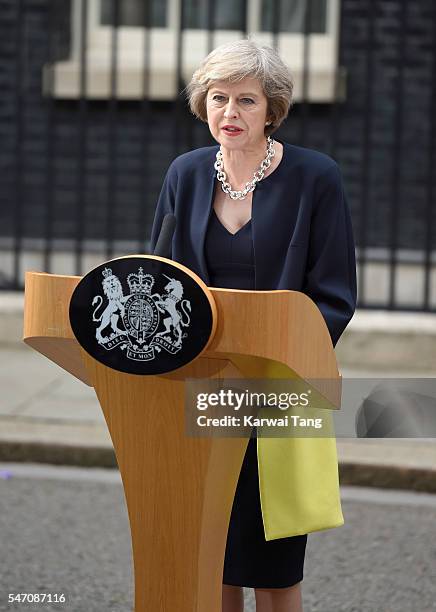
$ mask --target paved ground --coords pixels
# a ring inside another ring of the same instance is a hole
[[[69,612],[126,612],[132,609],[133,594],[129,527],[121,485],[117,470],[90,469],[19,464],[0,464],[0,531],[2,535],[2,562],[0,566],[0,611],[25,610],[63,610]],[[436,495],[347,487],[342,487],[342,497],[346,525],[340,528],[310,535],[307,546],[303,592],[306,612],[431,612],[436,610],[436,546],[434,526],[436,522]],[[20,592],[64,593],[67,601],[64,605],[7,604],[7,594]],[[255,612],[253,591],[247,588],[245,612]]]

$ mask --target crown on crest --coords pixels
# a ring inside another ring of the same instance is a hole
[[[111,269],[106,267],[102,272],[104,278],[108,278],[112,276],[112,271]]]
[[[149,274],[144,274],[142,266],[140,267],[137,274],[133,273],[128,275],[127,280],[131,293],[145,293],[149,294],[155,282],[153,276]]]

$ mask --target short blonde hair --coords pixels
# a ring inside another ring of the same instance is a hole
[[[272,123],[264,129],[266,135],[273,133],[285,119],[292,105],[293,80],[289,69],[280,57],[276,50],[271,47],[261,45],[249,39],[244,39],[222,45],[213,50],[202,62],[198,69],[194,73],[191,80],[186,89],[190,109],[194,115],[202,121],[207,122],[206,101],[208,89],[217,81],[237,82],[245,78],[255,78],[259,80],[268,102],[267,118]]]

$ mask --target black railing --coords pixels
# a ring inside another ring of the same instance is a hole
[[[123,24],[126,6],[119,0],[104,0],[105,40],[106,69],[93,57],[96,0],[41,0],[37,3],[24,0],[3,0],[0,21],[5,80],[0,107],[0,129],[5,138],[0,153],[2,176],[0,244],[0,289],[22,289],[24,268],[80,274],[106,258],[145,250],[161,182],[170,161],[181,152],[213,143],[207,128],[189,114],[184,96],[187,55],[185,24],[196,20],[204,26],[205,54],[215,46],[216,2],[204,0],[204,12],[196,18],[187,0],[168,0],[167,5],[137,1],[136,25],[143,33],[133,78],[123,48],[130,31]],[[422,0],[412,3],[402,0],[369,0],[364,4],[346,0],[327,0],[323,8],[339,5],[338,62],[333,66],[334,94],[331,101],[314,102],[311,96],[311,33],[322,17],[313,11],[324,3],[301,0],[295,7],[304,9],[301,84],[302,94],[276,136],[292,143],[321,150],[335,158],[341,167],[352,215],[358,255],[360,307],[436,311],[436,222],[435,201],[436,159],[436,3]],[[157,53],[171,55],[171,48],[153,48],[155,33],[148,25],[166,21],[174,37],[175,60],[173,73],[162,76],[162,88],[174,89],[174,96],[156,94],[156,69],[151,65]],[[264,0],[258,4],[267,12],[271,43],[280,47],[283,25],[282,3]],[[250,13],[251,0],[241,2],[241,15]],[[240,38],[248,35],[248,21],[240,24]],[[130,77],[136,84],[126,97],[126,82]],[[346,95],[341,95],[346,73]],[[64,85],[69,69],[71,84]],[[98,78],[104,82],[96,94]]]

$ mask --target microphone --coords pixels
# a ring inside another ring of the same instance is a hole
[[[153,254],[160,257],[170,258],[171,252],[171,245],[176,225],[176,218],[174,214],[169,213],[165,215],[163,220],[160,232]]]

